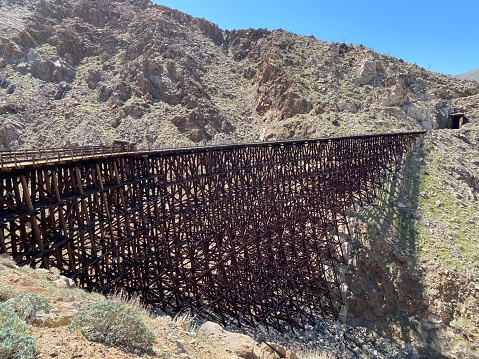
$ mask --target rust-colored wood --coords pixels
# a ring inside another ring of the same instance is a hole
[[[10,253],[18,263],[58,268],[84,288],[106,292],[121,287],[138,294],[151,305],[176,311],[191,309],[215,321],[251,324],[261,323],[279,328],[289,326],[303,326],[321,317],[336,317],[343,303],[338,272],[343,260],[340,232],[349,232],[346,213],[354,204],[369,198],[399,162],[402,156],[423,132],[411,133],[178,149],[141,152],[109,151],[99,148],[61,149],[2,154],[0,173],[0,251]]]
[[[38,250],[41,252],[44,252],[44,247],[42,239],[36,216],[34,213],[34,209],[30,195],[31,188],[28,187],[27,181],[25,175],[20,175],[20,178],[22,186],[23,194],[23,198],[31,214],[29,220],[33,229],[34,239],[38,246]],[[44,267],[48,269],[49,265],[46,257],[42,256],[42,263]]]
[[[0,249],[2,253],[7,253],[7,248],[3,232],[4,231],[0,231]]]

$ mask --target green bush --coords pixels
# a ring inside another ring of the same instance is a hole
[[[45,297],[36,294],[30,293],[29,293],[16,296],[5,304],[22,319],[31,324],[35,321],[37,312],[42,310],[48,313],[52,308],[48,301]]]
[[[18,294],[13,290],[7,287],[1,287],[0,290],[0,302],[4,302],[14,297],[14,296]]]
[[[27,326],[13,310],[5,304],[0,304],[0,359],[25,359],[34,358],[36,353],[36,348],[34,339],[27,334]]]
[[[140,310],[134,306],[111,300],[105,300],[100,302],[90,303],[74,317],[70,324],[71,329],[79,329],[88,340],[119,347],[128,351],[141,353],[152,353],[152,348],[154,340],[154,335],[146,326],[141,318],[143,316]]]

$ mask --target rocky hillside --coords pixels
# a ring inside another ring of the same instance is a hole
[[[1,0],[0,49],[0,145],[6,148],[110,143],[115,138],[127,139],[148,147],[183,145],[202,142],[230,142],[382,132],[445,127],[450,111],[464,111],[475,121],[478,116],[479,84],[447,77],[378,53],[361,46],[325,42],[279,30],[274,31],[258,30],[224,31],[210,23],[144,0],[111,0],[89,1],[29,0],[15,1]]]
[[[477,68],[463,74],[455,76],[456,77],[461,79],[472,80],[479,82],[479,68]]]
[[[367,325],[385,336],[395,338],[415,349],[420,357],[431,358],[479,358],[479,236],[476,228],[479,218],[479,126],[467,126],[459,130],[435,130],[426,135],[423,142],[408,155],[401,171],[394,173],[372,203],[359,209],[353,221],[356,225],[356,236],[351,243],[353,252],[347,272],[349,289],[348,302],[350,323]]]
[[[479,177],[479,83],[445,76],[359,46],[325,42],[279,30],[254,30],[224,31],[209,22],[142,0],[0,0],[0,147],[7,149],[71,145],[110,144],[116,137],[136,142],[143,148],[375,133],[424,129],[430,130],[423,143],[408,155],[403,170],[392,175],[390,182],[371,204],[360,208],[351,220],[357,233],[350,245],[350,260],[345,276],[348,287],[348,323],[372,331],[374,338],[385,337],[397,342],[407,357],[479,358],[479,237],[477,233]],[[344,357],[383,357],[370,342],[350,335],[354,329],[332,331],[339,338],[333,353],[350,350]],[[463,111],[471,122],[459,130],[447,130],[448,114]],[[317,334],[302,335],[304,342],[327,347],[332,343]]]

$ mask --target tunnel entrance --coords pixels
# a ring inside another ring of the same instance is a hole
[[[461,128],[464,124],[468,123],[469,121],[465,115],[464,113],[454,113],[450,115],[449,116],[449,128],[452,129],[457,129]]]

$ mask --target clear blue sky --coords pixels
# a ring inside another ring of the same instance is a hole
[[[479,67],[479,0],[368,0],[364,1],[352,0],[298,0],[292,1],[270,0],[153,0],[158,4],[164,5],[213,22],[223,29],[266,28],[270,30],[279,28],[303,35],[313,35],[319,40],[342,42],[355,45],[362,44],[379,52],[396,57],[434,71],[453,75],[460,74]]]

